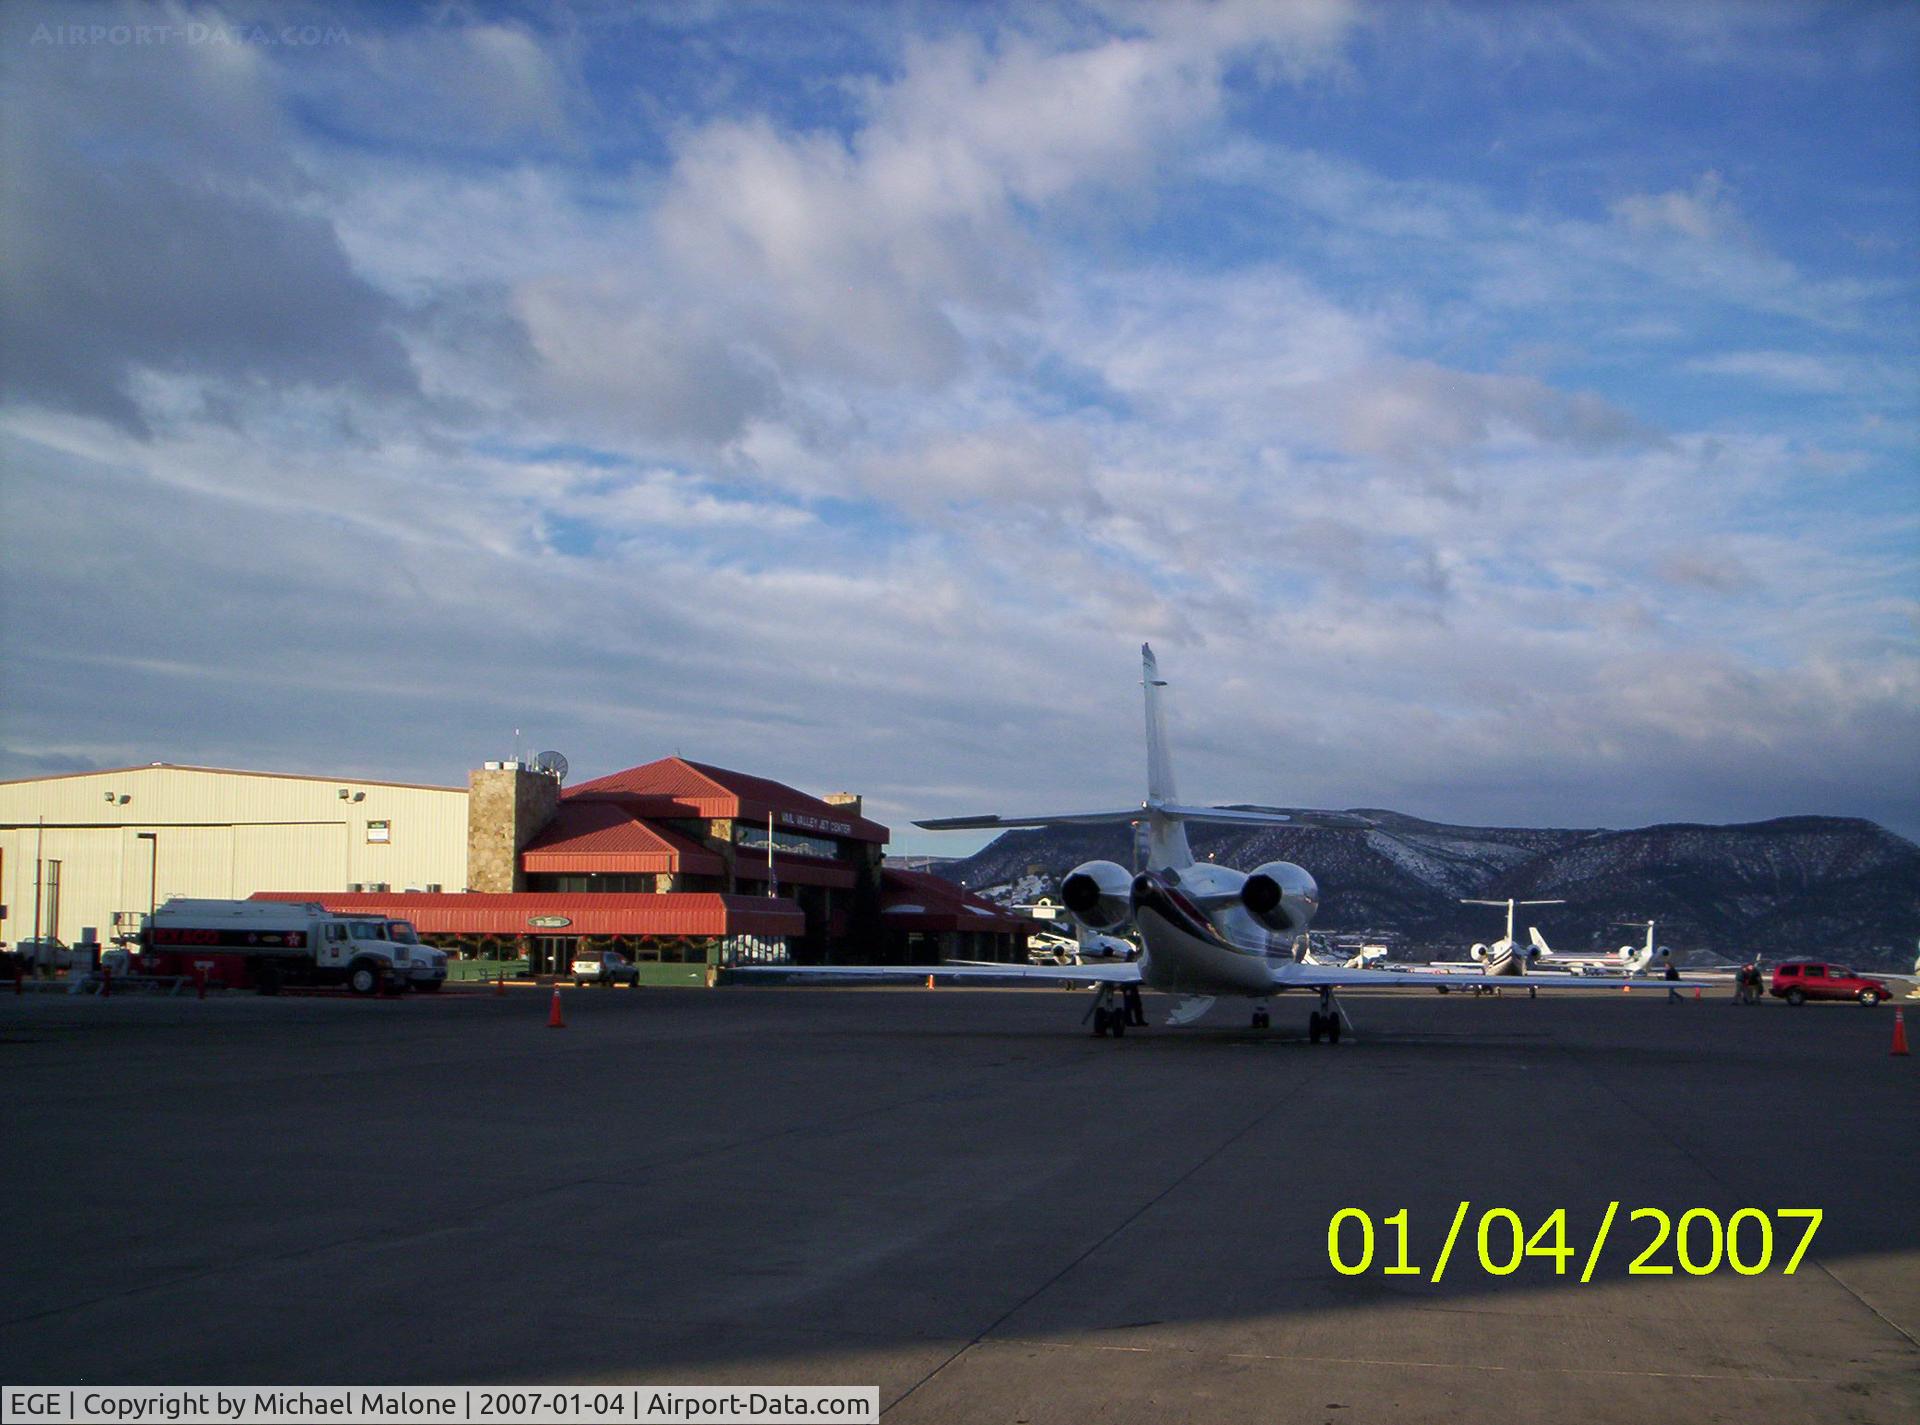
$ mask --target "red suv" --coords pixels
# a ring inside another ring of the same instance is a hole
[[[1858,975],[1848,968],[1819,962],[1796,962],[1779,965],[1774,972],[1770,994],[1784,999],[1791,1005],[1799,1005],[1810,999],[1857,999],[1862,1005],[1872,1006],[1893,996],[1889,986],[1881,980]]]

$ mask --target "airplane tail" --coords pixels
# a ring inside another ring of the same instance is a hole
[[[1142,643],[1142,682],[1144,693],[1147,764],[1147,795],[1146,806],[1149,837],[1149,867],[1154,868],[1183,868],[1194,863],[1182,818],[1168,810],[1179,803],[1174,784],[1164,705],[1159,691],[1168,685],[1159,676],[1156,658],[1149,644]]]
[[[985,815],[916,820],[915,825],[925,830],[973,830],[1076,825],[1147,824],[1151,870],[1183,868],[1194,864],[1184,825],[1191,820],[1226,825],[1366,829],[1375,824],[1368,819],[1344,813],[1267,808],[1257,810],[1194,806],[1177,801],[1161,689],[1166,687],[1150,645],[1141,645],[1146,727],[1148,796],[1141,806],[1122,810],[1018,816]]]
[[[1537,927],[1529,926],[1529,937],[1538,957],[1543,958],[1550,957],[1553,952]]]

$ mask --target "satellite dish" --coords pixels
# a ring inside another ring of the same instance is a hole
[[[564,781],[570,767],[565,756],[559,752],[550,750],[538,753],[533,760],[533,767],[537,770],[553,776],[556,781]]]

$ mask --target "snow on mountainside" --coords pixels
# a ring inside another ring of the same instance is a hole
[[[1456,948],[1498,934],[1497,912],[1458,904],[1462,897],[1566,900],[1568,905],[1539,907],[1521,922],[1538,924],[1556,949],[1611,949],[1631,936],[1611,922],[1655,918],[1661,943],[1731,955],[1825,955],[1893,969],[1911,965],[1920,928],[1920,847],[1865,820],[1803,816],[1734,826],[1666,825],[1632,830],[1465,827],[1433,823],[1389,811],[1366,809],[1376,827],[1364,832],[1194,826],[1189,835],[1196,855],[1243,869],[1274,859],[1296,861],[1316,875],[1324,900],[1316,929],[1398,931],[1412,944]],[[942,868],[940,873],[973,886],[1010,883],[1036,872],[1055,881],[1081,861],[1098,858],[1133,864],[1132,836],[1126,828],[1065,827],[1007,833],[975,855]]]

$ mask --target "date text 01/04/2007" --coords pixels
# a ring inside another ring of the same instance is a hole
[[[1706,1276],[1727,1268],[1742,1276],[1760,1276],[1775,1264],[1775,1217],[1785,1233],[1790,1223],[1804,1227],[1781,1268],[1784,1275],[1794,1275],[1825,1215],[1820,1208],[1738,1209],[1725,1219],[1709,1208],[1688,1209],[1676,1220],[1661,1208],[1639,1207],[1628,1212],[1629,1223],[1650,1223],[1650,1239],[1627,1266],[1627,1275],[1672,1275],[1677,1267],[1687,1275]],[[1432,1284],[1440,1284],[1473,1207],[1461,1200],[1432,1270],[1411,1261],[1409,1212],[1405,1207],[1379,1220],[1389,1240],[1378,1244],[1373,1216],[1361,1208],[1340,1208],[1330,1220],[1327,1239],[1329,1263],[1343,1276],[1360,1276],[1377,1267],[1385,1275],[1427,1276]],[[1555,1209],[1530,1234],[1515,1211],[1498,1206],[1481,1212],[1474,1237],[1478,1265],[1488,1276],[1513,1276],[1530,1257],[1551,1260],[1555,1275],[1565,1275],[1578,1248],[1570,1244],[1567,1209]],[[1615,1200],[1608,1205],[1590,1244],[1579,1281],[1591,1282],[1622,1204]],[[1671,1244],[1673,1260],[1664,1257]]]

